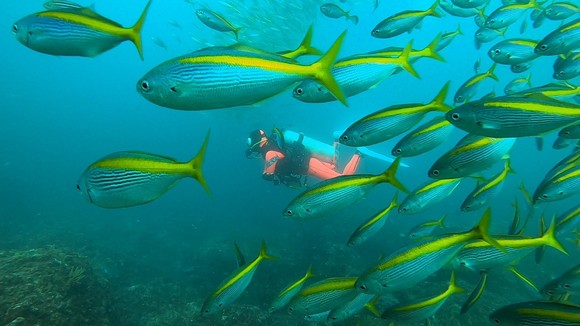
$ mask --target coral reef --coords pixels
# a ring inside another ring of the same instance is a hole
[[[7,325],[108,325],[107,312],[109,307],[107,282],[95,275],[86,258],[66,249],[51,247],[21,251],[16,250],[0,251],[0,324]]]

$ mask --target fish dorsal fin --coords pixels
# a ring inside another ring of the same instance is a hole
[[[244,256],[239,247],[236,241],[234,241],[234,248],[238,265],[238,267],[241,267],[246,265],[246,261]]]
[[[110,154],[102,158],[105,159],[128,158],[151,160],[160,161],[170,163],[177,163],[177,160],[170,157],[163,156],[140,151],[126,151],[122,152],[118,152]]]

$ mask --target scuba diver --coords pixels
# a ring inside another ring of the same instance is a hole
[[[306,187],[308,176],[313,176],[319,179],[324,180],[344,175],[355,174],[362,155],[357,151],[347,164],[342,172],[336,171],[337,163],[336,150],[334,146],[306,137],[302,134],[287,130],[282,131],[274,127],[272,134],[268,136],[264,130],[256,130],[251,132],[248,139],[248,148],[246,152],[246,158],[253,158],[262,157],[265,161],[263,176],[264,180],[272,181],[275,185],[282,184],[294,188]]]

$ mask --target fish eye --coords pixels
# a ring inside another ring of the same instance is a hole
[[[546,294],[553,295],[553,292],[554,291],[550,290],[546,292],[548,293]]]
[[[219,302],[218,307],[220,307],[224,304],[220,303]]]
[[[501,54],[501,50],[500,49],[496,49],[495,48],[494,53],[497,55]]]
[[[540,46],[540,50],[544,51],[547,50],[548,46],[545,44],[543,44]]]
[[[397,154],[403,153],[401,152],[403,151],[399,148],[397,148],[397,150],[396,148],[394,152]]]
[[[406,208],[401,208],[402,213],[403,212],[407,212],[408,209]]]
[[[456,121],[460,119],[460,115],[457,113],[452,113],[451,116],[452,119]]]
[[[457,102],[463,102],[463,96],[460,95],[456,97]]]
[[[557,74],[560,76],[564,76],[565,72],[563,71],[559,71]]]
[[[374,30],[373,30],[372,34],[375,35],[379,34],[380,30],[376,29]]]
[[[546,199],[548,199],[548,195],[547,194],[543,194],[542,193],[541,198]]]
[[[462,266],[466,266],[466,263],[463,261],[461,261],[460,264]]]
[[[289,209],[287,210],[285,211],[287,212],[285,212],[287,216],[292,216],[293,215],[293,211]]]
[[[79,190],[80,192],[81,188],[79,184],[78,183],[76,186],[77,190]]]
[[[498,319],[494,319],[494,322],[499,325],[500,324],[500,320]]]
[[[298,88],[295,90],[295,94],[300,95],[302,95],[304,91],[303,90],[302,88]]]
[[[143,81],[142,81],[140,85],[142,90],[146,92],[148,92],[150,89],[149,83],[145,80]]]
[[[307,213],[311,213],[311,209],[310,208],[306,208],[305,210]]]
[[[564,284],[564,286],[563,287],[567,289],[571,287],[570,284]]]
[[[495,19],[490,19],[489,21],[490,25],[495,23]]]
[[[18,25],[16,24],[15,23],[12,27],[12,29],[13,33],[17,33],[18,31]]]
[[[360,289],[364,291],[367,290],[366,286],[364,285],[360,285],[359,288]]]
[[[288,310],[289,312],[293,312],[294,311],[293,307],[289,307]]]
[[[337,318],[336,317],[332,317],[331,319],[336,320]]]
[[[344,135],[340,137],[340,140],[344,141],[348,141],[349,139],[350,138],[346,135]]]
[[[209,313],[209,310],[206,310],[203,312],[208,313]]]
[[[438,176],[440,174],[439,170],[433,170],[432,173],[433,176]]]

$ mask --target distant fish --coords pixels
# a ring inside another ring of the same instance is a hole
[[[378,38],[388,38],[396,36],[406,32],[410,32],[414,28],[418,26],[424,18],[428,16],[441,17],[442,15],[436,11],[439,5],[439,0],[436,0],[434,4],[428,9],[424,11],[413,11],[409,10],[398,13],[385,19],[375,26],[371,32],[371,36]]]
[[[426,114],[430,112],[447,112],[452,108],[445,103],[449,85],[448,81],[442,88],[432,101],[426,104],[418,103],[394,105],[370,114],[360,119],[349,126],[339,138],[339,142],[348,146],[366,146],[379,143],[390,139],[397,136],[411,128],[421,121]]]
[[[56,6],[56,9],[32,14],[14,23],[12,30],[18,40],[24,45],[38,52],[54,55],[92,57],[96,56],[112,48],[125,41],[130,41],[134,43],[142,60],[143,56],[140,33],[148,11],[151,1],[149,1],[136,24],[132,27],[126,28],[115,22],[98,14],[88,7],[68,6],[64,8]]]
[[[514,79],[507,84],[504,89],[504,93],[507,95],[512,95],[517,93],[522,92],[532,87],[531,80],[531,74],[527,76],[529,77],[522,77]]]
[[[537,42],[533,40],[521,39],[508,39],[500,42],[491,47],[488,54],[491,59],[497,63],[501,64],[512,65],[525,62],[528,62],[538,57],[538,54],[534,52]]]
[[[437,52],[442,50],[451,44],[451,43],[456,37],[460,35],[464,35],[462,31],[461,32],[461,27],[459,24],[457,28],[455,31],[447,33],[442,34],[441,39],[439,43],[436,48]]]
[[[561,130],[558,135],[561,137],[574,140],[579,139],[580,139],[580,121],[579,123],[566,127]]]
[[[580,119],[580,109],[578,105],[556,100],[549,97],[537,94],[530,96],[514,95],[476,101],[467,103],[456,108],[446,114],[447,119],[455,126],[471,133],[491,137],[516,137],[539,136],[547,132],[567,126],[576,122]]]
[[[303,288],[289,303],[288,313],[299,316],[312,315],[329,311],[347,303],[356,297],[358,293],[354,287],[357,277],[337,277],[335,278],[328,278]]]
[[[446,227],[444,223],[447,215],[443,215],[439,220],[421,223],[413,227],[409,232],[409,237],[414,240],[418,240],[432,235],[435,230],[440,229],[445,229]]]
[[[403,302],[391,307],[389,307],[382,313],[382,318],[387,320],[387,321],[400,323],[404,322],[409,323],[423,321],[435,315],[447,300],[452,295],[464,292],[464,289],[460,288],[456,282],[455,272],[452,271],[449,285],[447,289],[439,295],[435,296],[407,302]]]
[[[554,140],[552,147],[552,148],[558,150],[563,149],[575,144],[576,142],[576,140],[574,139],[570,139],[559,136]]]
[[[388,207],[378,212],[361,224],[353,233],[349,239],[347,243],[348,246],[357,246],[364,242],[378,232],[384,225],[386,221],[388,214],[396,208],[400,204],[397,202],[398,194],[397,192],[392,199]]]
[[[45,9],[50,10],[72,9],[82,9],[86,7],[70,1],[62,0],[49,0],[44,3],[43,6]]]
[[[301,291],[306,281],[316,276],[312,272],[312,267],[310,266],[304,276],[295,282],[291,284],[282,290],[276,297],[274,301],[271,305],[269,311],[273,312],[282,308],[287,305],[294,296]]]
[[[174,20],[170,19],[171,20],[168,20],[169,25],[170,25],[176,28],[181,29],[182,29],[182,27],[180,23]]]
[[[560,80],[568,80],[580,76],[580,52],[573,52],[562,56],[558,56],[554,64],[554,71],[553,78]]]
[[[479,11],[477,8],[462,8],[458,6],[457,6],[450,0],[441,0],[440,5],[441,8],[446,12],[452,15],[452,16],[461,17],[470,17],[478,15]]]
[[[400,157],[410,157],[420,155],[433,149],[445,142],[451,134],[455,128],[443,116],[438,116],[421,125],[402,138],[393,148],[391,152],[393,156]]]
[[[454,179],[432,180],[425,183],[412,191],[399,206],[398,211],[400,215],[408,215],[420,213],[449,198],[451,195],[459,185],[462,180],[461,178]]]
[[[88,201],[98,206],[106,208],[117,208],[128,207],[145,204],[155,200],[174,187],[178,181],[189,176],[196,179],[209,193],[209,189],[202,174],[201,168],[209,139],[209,131],[202,147],[194,159],[188,162],[182,163],[168,157],[142,152],[135,151],[119,152],[108,155],[89,166],[81,176],[76,187]]]
[[[355,25],[358,24],[359,20],[358,16],[350,15],[350,11],[346,11],[334,4],[330,3],[326,3],[320,6],[320,11],[326,16],[330,18],[339,18],[344,17],[348,20],[352,20],[352,21]]]
[[[563,20],[573,16],[580,13],[580,7],[573,3],[567,2],[555,2],[546,7],[544,11],[544,15],[549,19],[554,20]]]
[[[219,288],[206,299],[201,310],[202,315],[208,315],[219,311],[236,300],[245,290],[250,283],[258,267],[262,261],[276,259],[267,252],[265,243],[263,241],[260,253],[253,261],[246,265],[238,268],[232,275],[232,276],[223,281]]]
[[[578,264],[567,270],[559,276],[555,278],[550,281],[542,288],[541,293],[551,299],[558,299],[562,296],[569,295],[575,296],[580,295],[580,264]]]
[[[453,148],[442,155],[431,167],[428,172],[429,177],[437,179],[450,179],[466,177],[482,171],[492,166],[497,163],[508,154],[515,143],[516,138],[494,138],[472,135],[467,135]]]
[[[532,67],[532,62],[530,61],[526,62],[524,62],[510,65],[510,70],[515,73],[519,73],[524,72],[528,70]]]
[[[463,103],[470,101],[474,97],[477,92],[478,87],[481,82],[488,78],[495,79],[493,80],[499,81],[498,77],[494,73],[496,66],[495,62],[489,70],[484,73],[477,74],[465,81],[456,92],[454,98],[454,104]]]
[[[155,44],[161,48],[164,48],[162,49],[167,50],[167,47],[164,41],[159,38],[152,36],[150,39],[152,40],[154,44]]]
[[[349,175],[341,176],[323,181],[319,183],[295,197],[287,206],[283,211],[284,216],[291,218],[303,220],[318,217],[333,211],[344,209],[361,200],[380,183],[388,183],[405,192],[407,191],[403,185],[396,179],[395,175],[400,163],[400,159],[396,159],[386,171],[380,174],[375,175],[369,174]]]
[[[461,210],[465,212],[472,211],[487,207],[495,197],[497,197],[500,193],[508,173],[515,173],[510,164],[510,159],[506,159],[504,165],[504,169],[498,174],[493,177],[489,180],[480,184],[469,194],[467,196],[461,206]]]
[[[237,41],[238,38],[238,34],[241,28],[233,26],[230,22],[220,15],[208,9],[196,9],[196,15],[200,21],[209,27],[215,30],[223,32],[233,32]]]
[[[496,324],[501,325],[580,325],[580,306],[569,303],[562,302],[540,301],[532,301],[513,304],[503,307],[491,313],[489,319]]]
[[[487,43],[499,37],[504,35],[507,30],[507,28],[500,30],[492,29],[485,27],[481,27],[476,31],[475,36],[475,44],[477,49],[479,49],[480,48],[482,43]]]
[[[580,46],[580,18],[579,18],[566,24],[565,24],[551,32],[538,43],[535,49],[536,53],[544,56],[566,54],[579,48]]]
[[[380,317],[380,312],[376,309],[375,303],[380,297],[372,294],[359,293],[356,297],[349,302],[331,310],[327,318],[327,322],[331,323],[345,320],[356,315],[360,311],[364,308],[372,312],[375,316]]]
[[[451,0],[453,3],[459,7],[464,8],[474,8],[486,5],[488,4],[490,0]]]
[[[533,195],[534,205],[544,202],[550,202],[562,200],[576,194],[580,193],[580,160],[577,159],[569,164],[564,166],[560,171],[552,176],[546,177],[535,190]]]
[[[511,4],[500,7],[491,13],[488,17],[486,21],[486,27],[488,28],[497,29],[509,26],[516,21],[523,15],[525,11],[531,8],[536,8],[541,9],[538,4],[536,0],[531,0],[527,3],[523,4]]]

